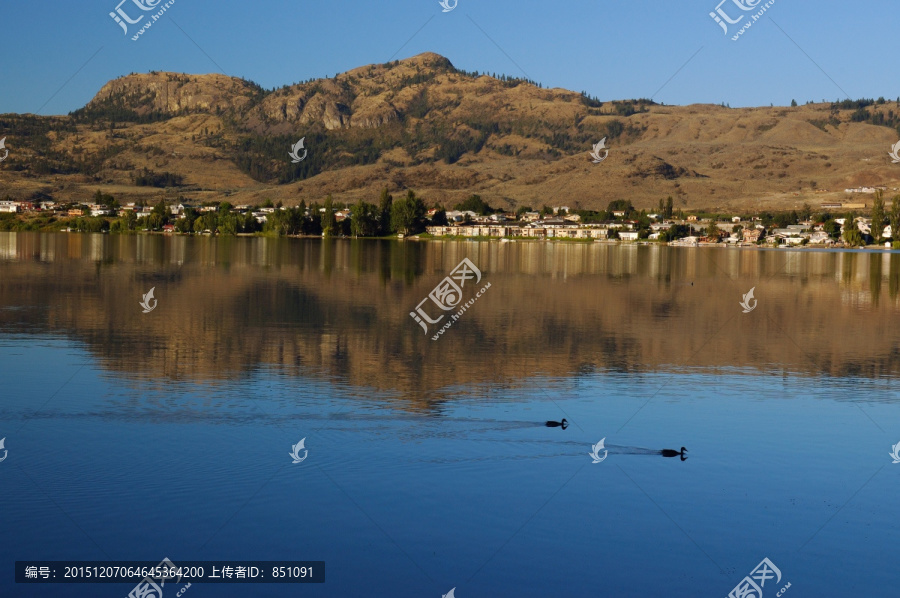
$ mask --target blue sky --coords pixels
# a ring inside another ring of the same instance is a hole
[[[131,41],[108,15],[121,0],[7,0],[0,8],[0,112],[64,114],[85,104],[109,80],[130,73],[154,70],[193,73],[217,72],[246,78],[270,88],[432,50],[447,57],[459,68],[529,77],[551,87],[583,90],[603,100],[649,97],[668,104],[725,103],[738,107],[862,97],[900,97],[897,33],[900,14],[895,0],[858,2],[778,0],[738,41],[732,41],[709,16],[720,0],[459,0],[456,9],[444,14],[437,0],[394,0],[378,2],[355,0],[258,0],[246,1],[176,0],[163,17],[137,41]],[[743,14],[732,2],[757,0],[727,0],[722,8],[733,18]],[[121,7],[133,18],[143,13],[128,0]]]

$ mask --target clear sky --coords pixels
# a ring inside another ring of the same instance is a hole
[[[120,0],[5,0],[0,7],[0,112],[63,114],[84,105],[109,80],[132,72],[171,71],[195,74],[217,72],[253,80],[267,89],[427,51],[441,53],[461,69],[524,76],[549,86],[584,91],[603,100],[649,97],[668,104],[727,103],[734,107],[867,97],[899,97],[900,9],[896,0],[778,0],[735,42],[730,36],[756,12],[743,12],[734,2],[764,5],[766,0],[726,0],[721,9],[732,19],[745,15],[727,36],[709,15],[720,0],[459,0],[455,9],[444,14],[437,0],[245,0],[177,0],[158,21],[135,42],[109,16]],[[122,9],[133,19],[144,13],[133,4],[157,0],[125,0]],[[149,17],[129,28],[132,35]]]

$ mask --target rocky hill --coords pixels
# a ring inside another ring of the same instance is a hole
[[[401,61],[361,67],[335,76],[267,91],[248,81],[217,75],[191,75],[155,72],[129,75],[107,83],[89,104],[67,116],[0,115],[0,137],[6,136],[10,157],[0,164],[0,196],[85,201],[99,188],[123,202],[184,196],[195,201],[229,200],[232,204],[256,204],[268,199],[289,205],[320,200],[330,192],[336,201],[376,200],[380,188],[414,189],[429,202],[450,206],[475,192],[497,207],[565,205],[575,208],[602,208],[614,199],[630,199],[638,207],[655,207],[660,199],[672,194],[677,208],[719,210],[793,209],[805,203],[867,201],[843,192],[845,188],[867,186],[900,187],[900,164],[893,164],[887,153],[900,135],[900,105],[882,100],[739,109],[712,105],[664,106],[646,100],[602,101],[564,89],[546,89],[530,81],[459,71],[443,56],[427,53]],[[176,175],[179,187],[136,186],[136,178],[147,173]],[[591,146],[605,136],[610,154],[600,165],[590,162]],[[294,165],[287,152],[302,137],[308,157]]]

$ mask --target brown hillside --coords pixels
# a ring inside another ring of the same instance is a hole
[[[394,63],[364,66],[336,76],[266,91],[249,82],[220,75],[134,74],[107,83],[86,107],[66,117],[0,116],[0,136],[6,136],[10,157],[0,165],[0,195],[21,199],[50,196],[60,201],[85,201],[99,188],[123,202],[184,196],[197,202],[227,199],[233,204],[254,204],[269,199],[289,205],[320,200],[330,192],[338,202],[373,201],[381,188],[413,188],[429,202],[451,206],[474,192],[498,207],[557,205],[600,209],[616,198],[631,199],[636,206],[654,208],[661,197],[675,196],[677,208],[719,210],[792,209],[807,202],[815,207],[825,201],[870,201],[869,196],[844,194],[844,188],[862,186],[900,187],[900,165],[892,164],[887,152],[898,136],[893,119],[900,109],[894,101],[864,108],[892,127],[859,122],[858,111],[821,104],[793,107],[734,109],[711,105],[663,106],[644,101],[595,103],[574,92],[457,71],[445,57],[427,53]],[[135,174],[144,170],[183,176],[183,186],[165,189],[133,186]],[[597,166],[590,161],[591,144],[607,136],[610,158]],[[287,151],[303,136],[309,155],[303,163],[292,165]]]

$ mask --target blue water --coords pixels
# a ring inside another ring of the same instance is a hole
[[[890,367],[876,376],[840,375],[785,366],[763,354],[748,364],[730,357],[732,346],[713,341],[710,350],[726,354],[730,367],[696,366],[689,354],[672,356],[672,363],[628,371],[612,367],[572,368],[568,375],[550,375],[540,366],[541,345],[509,352],[503,367],[522,376],[468,379],[465,367],[499,349],[480,347],[478,326],[452,328],[464,345],[440,346],[441,371],[454,373],[440,385],[367,384],[350,374],[358,366],[348,358],[344,374],[326,373],[311,358],[290,369],[261,359],[238,370],[224,364],[217,376],[169,377],[131,363],[123,372],[117,352],[160,342],[151,333],[129,332],[107,353],[75,326],[64,333],[50,331],[54,311],[66,308],[55,300],[43,306],[37,324],[26,317],[0,334],[0,432],[10,453],[0,467],[4,504],[0,518],[0,596],[126,596],[133,585],[15,585],[11,574],[16,560],[325,560],[327,583],[301,585],[192,585],[185,596],[441,596],[453,588],[459,598],[505,596],[724,596],[766,556],[782,571],[781,583],[764,587],[767,598],[790,581],[786,596],[890,596],[896,592],[896,544],[900,533],[900,464],[892,464],[889,451],[900,439],[900,399]],[[305,333],[308,321],[295,326],[276,306],[269,322],[250,325]],[[642,453],[685,445],[687,460]],[[292,465],[289,451],[303,437],[310,456]],[[609,457],[595,465],[587,453],[604,438]],[[884,335],[896,342],[897,326],[885,320]],[[569,420],[568,429],[545,427],[544,420]],[[416,351],[400,350],[392,359],[415,360]],[[172,338],[187,342],[190,335],[175,331]],[[352,355],[365,349],[350,344],[344,349]],[[106,307],[126,310],[111,298]],[[440,397],[423,406],[429,393]]]

